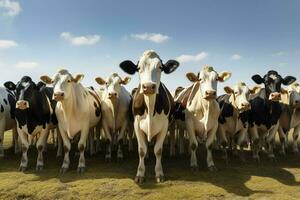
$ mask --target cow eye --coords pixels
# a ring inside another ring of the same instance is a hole
[[[234,92],[236,96],[237,95],[240,93],[237,91]]]
[[[69,83],[72,81],[70,79],[66,81]]]

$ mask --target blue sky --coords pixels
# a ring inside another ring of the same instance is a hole
[[[250,78],[254,73],[264,74],[271,69],[277,70],[283,75],[293,75],[300,79],[300,1],[294,0],[247,0],[229,0],[225,1],[217,0],[196,0],[174,1],[168,0],[162,1],[154,0],[150,1],[138,0],[47,0],[0,0],[0,66],[1,74],[0,85],[7,80],[17,81],[24,75],[31,75],[35,81],[41,75],[46,74],[51,75],[59,68],[66,68],[73,73],[85,73],[83,84],[87,86],[92,85],[97,86],[93,79],[97,76],[106,77],[113,72],[118,72],[121,76],[126,75],[119,69],[118,64],[125,59],[131,59],[136,62],[145,49],[154,49],[164,61],[171,59],[178,59],[182,65],[173,74],[163,75],[162,80],[172,91],[176,86],[185,86],[190,84],[185,77],[186,72],[198,72],[204,64],[212,65],[218,71],[228,70],[233,74],[230,80],[220,85],[219,89],[226,85],[232,85],[240,81],[244,81],[250,85],[254,85]],[[129,90],[138,84],[138,76],[136,74],[128,86]]]

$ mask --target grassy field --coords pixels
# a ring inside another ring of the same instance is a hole
[[[173,158],[164,157],[163,162],[164,171],[166,176],[166,182],[158,184],[154,183],[154,158],[152,155],[146,162],[147,174],[146,179],[146,183],[140,186],[134,183],[133,179],[136,171],[138,160],[137,155],[126,155],[126,159],[121,163],[114,161],[110,163],[105,163],[103,154],[92,157],[86,157],[87,170],[85,174],[80,176],[76,173],[77,158],[71,156],[71,166],[67,174],[60,176],[59,171],[62,161],[63,160],[55,158],[55,152],[50,146],[45,158],[45,167],[44,171],[37,173],[35,170],[36,151],[32,148],[29,153],[29,169],[24,173],[18,171],[20,155],[14,155],[10,148],[11,139],[10,134],[6,134],[5,146],[6,148],[6,155],[4,159],[0,160],[0,199],[103,199],[213,199],[300,199],[300,157],[293,155],[289,155],[285,158],[279,156],[276,163],[269,162],[265,156],[262,157],[262,162],[258,165],[252,161],[249,151],[247,154],[247,162],[244,164],[240,163],[238,159],[231,158],[229,165],[225,165],[218,152],[215,157],[216,165],[220,171],[216,172],[210,172],[206,169],[204,153],[199,155],[200,170],[194,173],[189,170],[189,160],[188,156]]]

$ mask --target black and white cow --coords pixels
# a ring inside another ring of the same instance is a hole
[[[219,118],[219,123],[218,127],[217,134],[218,143],[223,146],[226,162],[228,162],[227,151],[226,147],[233,148],[235,154],[237,151],[237,146],[239,146],[241,151],[240,157],[243,162],[244,158],[242,155],[244,146],[247,146],[248,138],[248,120],[249,111],[251,108],[249,100],[250,94],[254,94],[260,91],[260,87],[255,86],[254,88],[250,89],[244,82],[240,82],[232,87],[227,86],[223,88],[226,94],[222,95],[217,98],[221,111]]]
[[[17,131],[22,143],[22,157],[20,167],[19,169],[22,171],[26,170],[28,166],[28,161],[27,152],[29,148],[31,142],[31,138],[38,134],[40,135],[36,144],[38,155],[36,169],[38,171],[42,170],[44,165],[43,154],[46,144],[49,132],[49,130],[53,128],[57,121],[55,114],[54,115],[55,102],[51,101],[51,97],[53,92],[52,88],[45,87],[44,83],[40,82],[36,85],[29,76],[25,76],[16,84],[9,81],[4,84],[6,88],[16,93],[15,116],[17,124]]]
[[[262,145],[266,145],[268,156],[271,160],[276,160],[273,151],[273,147],[275,136],[279,126],[279,119],[282,113],[281,106],[279,102],[281,99],[281,85],[290,85],[297,79],[291,76],[287,76],[283,78],[279,75],[277,71],[270,70],[267,74],[262,77],[257,74],[251,77],[253,81],[258,84],[264,84],[265,88],[260,90],[260,92],[250,97],[251,110],[249,117],[249,132],[251,139],[252,144],[253,158],[257,161],[259,161],[259,150],[261,149]]]
[[[293,153],[298,154],[299,154],[298,143],[298,139],[300,131],[300,87],[299,83],[293,83],[286,88],[288,89],[282,89],[283,93],[282,94],[281,107],[282,105],[282,114],[280,118],[279,125],[279,129],[278,131],[282,147],[281,152],[281,153],[285,155],[285,150],[287,147],[288,138],[288,134],[293,128],[293,134],[292,149]]]
[[[10,91],[2,87],[0,87],[0,158],[4,157],[4,149],[3,145],[4,137],[4,132],[12,129],[13,133],[13,140],[15,151],[16,154],[19,150],[18,149],[18,141],[16,135],[15,111],[15,95]]]
[[[173,72],[179,65],[178,61],[170,60],[164,64],[156,52],[150,50],[144,52],[137,65],[128,60],[121,63],[120,66],[124,71],[130,74],[134,74],[138,71],[140,82],[138,89],[135,93],[133,98],[132,109],[134,117],[134,128],[138,143],[139,160],[139,164],[135,180],[136,182],[140,183],[144,181],[145,173],[145,168],[144,159],[147,153],[147,141],[149,142],[154,138],[156,138],[154,149],[156,160],[155,171],[156,181],[160,182],[164,180],[164,175],[161,160],[164,140],[167,134],[169,123],[169,118],[172,113],[174,106],[174,102],[172,96],[164,84],[160,82],[162,72],[169,74]]]

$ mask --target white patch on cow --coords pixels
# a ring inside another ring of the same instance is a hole
[[[278,77],[276,75],[272,74],[268,76],[270,77],[269,78],[273,79],[271,80],[276,80]]]

